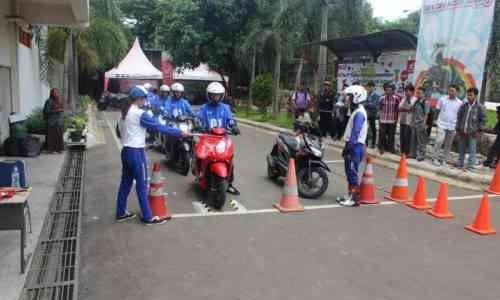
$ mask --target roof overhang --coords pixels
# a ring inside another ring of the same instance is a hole
[[[390,52],[408,50],[416,50],[417,46],[417,37],[409,32],[401,30],[387,30],[365,35],[314,42],[304,45],[307,46],[322,45],[328,47],[337,57],[341,58],[353,56],[369,55],[375,58],[379,57],[384,52]]]
[[[16,23],[27,24],[54,25],[72,27],[88,27],[90,18],[89,13],[89,0],[14,0],[13,2],[12,13],[5,18]]]

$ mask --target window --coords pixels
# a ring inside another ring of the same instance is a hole
[[[29,48],[33,47],[32,46],[32,44],[33,34],[25,31],[20,28],[19,29],[19,42]],[[31,29],[31,26],[30,27]]]

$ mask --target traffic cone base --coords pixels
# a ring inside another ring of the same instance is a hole
[[[471,224],[472,225],[465,226],[465,229],[478,234],[483,235],[492,235],[496,234],[496,230],[492,228],[490,229],[484,230],[480,230],[476,228]]]
[[[427,204],[423,205],[420,205],[412,203],[407,203],[407,207],[408,206],[417,210],[421,210],[423,211],[431,209],[432,207]]]
[[[149,201],[152,213],[153,216],[158,217],[162,219],[171,219],[171,214],[169,210],[166,206],[166,200],[164,196],[150,196]]]
[[[283,190],[283,194],[279,203],[272,205],[282,213],[301,212],[305,211],[304,207],[300,203],[298,195],[297,182],[296,178],[295,163],[294,159],[290,159],[289,164],[287,176],[284,189]]]
[[[427,213],[432,216],[441,219],[453,219],[454,217],[455,216],[451,213],[450,212],[446,213],[438,213],[433,210],[429,210]]]
[[[489,198],[487,193],[485,193],[482,198],[481,203],[476,216],[474,223],[465,227],[465,229],[478,234],[483,235],[489,235],[496,234],[496,230],[492,227],[490,223],[490,219]]]
[[[379,204],[379,202],[376,198],[375,193],[374,177],[371,157],[367,156],[366,162],[365,171],[363,175],[359,194],[360,198],[360,204],[368,205],[372,205]]]

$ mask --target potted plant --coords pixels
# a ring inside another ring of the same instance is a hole
[[[86,125],[87,121],[86,117],[82,116],[76,116],[72,118],[72,122],[71,129],[69,133],[69,138],[72,143],[82,143],[84,139],[85,141],[86,135]]]

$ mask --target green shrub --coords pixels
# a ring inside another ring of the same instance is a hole
[[[77,105],[77,112],[80,113],[85,113],[88,107],[93,101],[93,99],[87,95],[80,95],[78,96]]]
[[[43,108],[37,108],[33,110],[33,112],[27,117],[29,118],[25,121],[25,125],[28,131],[28,133],[33,134],[38,134],[42,135],[46,133],[46,123],[43,117]]]
[[[267,107],[272,103],[272,98],[273,80],[271,74],[265,73],[266,74],[261,74],[257,76],[252,86],[252,92],[254,104],[259,108],[261,112],[265,112]]]

